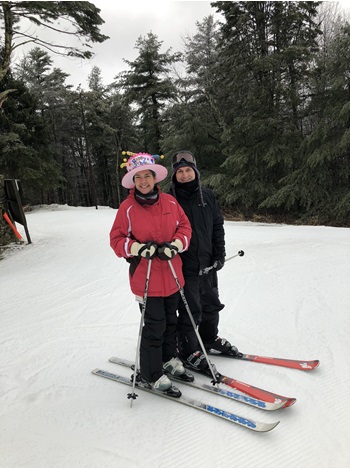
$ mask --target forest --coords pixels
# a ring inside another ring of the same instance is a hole
[[[196,23],[196,33],[186,37],[182,51],[163,50],[163,40],[151,32],[138,38],[135,47],[139,55],[132,61],[125,59],[125,71],[117,74],[113,82],[104,86],[100,68],[93,67],[89,76],[88,90],[73,88],[65,83],[68,75],[53,64],[54,47],[36,39],[31,50],[17,64],[11,61],[14,39],[21,34],[21,18],[30,18],[38,25],[54,25],[58,18],[66,17],[76,24],[76,34],[91,42],[109,42],[98,30],[104,20],[91,2],[1,2],[0,7],[0,176],[21,181],[23,205],[66,204],[73,206],[108,206],[116,208],[127,195],[120,182],[125,170],[121,165],[126,151],[164,155],[162,162],[169,170],[169,176],[161,185],[163,191],[169,190],[172,153],[185,148],[195,154],[203,185],[213,188],[226,217],[232,219],[350,227],[350,23],[323,2],[304,1],[218,1],[210,4],[223,18],[219,22],[211,15]],[[59,51],[69,56],[88,57],[91,52],[72,48]]]

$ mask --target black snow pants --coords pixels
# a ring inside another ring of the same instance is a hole
[[[219,312],[226,306],[220,302],[218,288],[218,279],[216,271],[212,270],[207,275],[197,276],[185,276],[184,294],[191,313],[198,328],[199,333],[204,344],[212,342],[215,340],[218,334]],[[179,347],[182,357],[186,357],[197,350],[201,350],[201,348],[184,304],[182,299],[180,298],[178,311],[179,315],[178,320],[178,333]]]
[[[177,312],[179,300],[179,291],[168,297],[147,297],[145,314],[141,337],[140,352],[140,369],[141,377],[148,382],[156,382],[163,374],[163,370],[162,365],[176,355],[177,341]],[[142,311],[142,304],[139,309]]]

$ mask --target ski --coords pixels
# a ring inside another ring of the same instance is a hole
[[[218,408],[204,402],[183,396],[179,397],[173,397],[161,392],[135,384],[137,388],[145,391],[191,407],[208,413],[214,416],[244,427],[255,432],[266,432],[271,430],[277,426],[279,422],[267,423],[257,421],[253,419],[243,417],[233,413]],[[112,380],[130,386],[133,384],[131,378],[123,376],[104,370],[96,368],[91,372],[98,376]]]
[[[246,383],[242,382],[230,377],[226,376],[222,374],[217,371],[215,365],[211,364],[218,383],[226,384],[230,387],[246,394],[259,400],[272,403],[276,402],[276,399],[279,400],[285,401],[283,408],[289,407],[296,402],[296,398],[292,398],[280,395]],[[210,371],[203,371],[195,370],[188,365],[187,368],[196,373],[198,373],[207,377],[212,378]],[[183,364],[186,366],[186,363]]]
[[[172,375],[169,375],[170,379],[173,381],[184,384],[197,389],[206,391],[236,401],[267,411],[277,410],[284,407],[287,402],[286,400],[276,399],[275,402],[266,402],[262,400],[254,398],[246,394],[236,391],[232,390],[232,391],[204,383],[185,381]],[[110,362],[133,369],[134,369],[134,362],[124,359],[116,357],[111,357],[109,360]]]
[[[210,350],[208,353],[213,356],[225,357],[232,358],[240,360],[257,362],[258,363],[268,364],[278,366],[306,371],[312,370],[319,366],[320,363],[319,360],[300,360],[280,358],[268,357],[263,356],[240,353],[236,356],[223,354],[214,350]]]

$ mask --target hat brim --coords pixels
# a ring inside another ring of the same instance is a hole
[[[168,172],[164,166],[156,164],[151,164],[147,165],[142,165],[133,169],[125,174],[122,180],[122,184],[124,188],[131,189],[135,187],[133,179],[136,173],[141,172],[139,171],[149,170],[153,171],[156,175],[156,182],[160,182],[164,180],[167,176]]]

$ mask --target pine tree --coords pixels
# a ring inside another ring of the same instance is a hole
[[[43,199],[43,195],[46,189],[52,191],[58,184],[61,175],[50,148],[50,134],[48,125],[38,107],[38,97],[28,89],[22,81],[15,80],[9,72],[3,82],[10,88],[16,88],[16,99],[7,100],[6,111],[0,114],[0,172],[8,179],[20,179],[25,197],[33,203],[47,203],[47,198]]]
[[[99,28],[105,21],[99,16],[100,10],[91,2],[60,1],[40,2],[14,1],[0,1],[0,20],[3,24],[4,36],[4,43],[0,73],[0,82],[9,70],[13,51],[24,44],[32,43],[34,45],[65,56],[78,57],[83,59],[92,57],[91,47],[90,43],[103,42],[109,37],[100,33]],[[45,40],[36,31],[31,35],[26,28],[26,23],[20,20],[27,20],[37,28],[47,29],[61,34],[57,37],[73,36],[84,40],[84,49],[70,45],[63,45],[61,40]]]
[[[279,180],[300,164],[300,149],[303,139],[304,104],[307,97],[311,71],[309,66],[317,49],[316,39],[320,32],[313,19],[316,15],[318,2],[216,2],[212,4],[223,14],[226,21],[222,26],[222,46],[220,50],[220,61],[227,128],[223,135],[223,151],[227,157],[222,167],[222,174],[215,177],[212,181],[215,188],[221,191],[224,202],[247,212],[257,210],[265,200],[279,188]]]
[[[316,62],[317,72],[312,83],[312,98],[308,105],[308,114],[313,117],[309,119],[309,133],[305,139],[301,149],[302,160],[301,165],[282,180],[282,188],[265,201],[265,205],[279,207],[283,205],[294,212],[298,211],[305,217],[319,223],[335,223],[348,225],[350,213],[350,68],[350,26],[346,25],[337,31],[318,55]]]
[[[186,36],[183,56],[185,73],[177,79],[176,83],[178,90],[178,99],[166,113],[165,117],[163,146],[173,152],[182,149],[188,149],[195,154],[197,163],[200,169],[202,180],[209,174],[217,171],[224,158],[220,148],[221,136],[226,127],[223,111],[221,104],[222,82],[217,65],[218,57],[218,23],[214,22],[213,16],[204,17],[203,22],[197,22],[197,32],[192,36]]]
[[[170,49],[163,53],[159,52],[163,42],[158,40],[157,36],[152,33],[148,33],[147,37],[140,36],[137,41],[135,47],[139,52],[138,57],[133,61],[124,60],[129,65],[130,70],[126,71],[119,75],[118,80],[118,84],[123,90],[128,103],[132,103],[136,106],[139,119],[138,123],[143,145],[142,151],[159,154],[161,152],[160,143],[162,136],[162,114],[166,106],[176,95],[176,90],[170,76],[170,72],[171,66],[180,58],[178,53],[172,54]]]

